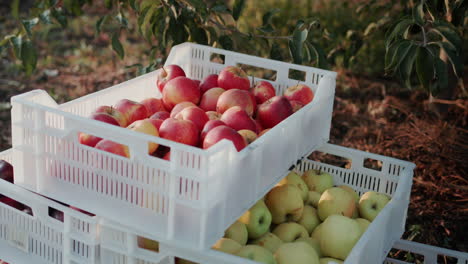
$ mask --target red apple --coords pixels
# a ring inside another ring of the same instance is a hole
[[[14,178],[13,167],[10,163],[4,160],[0,160],[0,179],[3,180],[13,183],[14,182]]]
[[[156,83],[159,90],[162,93],[167,82],[177,77],[182,76],[186,77],[185,73],[182,68],[177,65],[167,65],[169,66],[164,66],[159,72],[157,76],[157,81]]]
[[[203,142],[203,149],[207,149],[214,145],[223,139],[226,139],[232,141],[237,151],[240,151],[247,146],[246,142],[242,136],[235,130],[227,126],[218,126],[212,129],[207,133]]]
[[[228,110],[223,113],[220,119],[222,121],[228,126],[238,131],[243,129],[247,129],[257,133],[257,126],[255,122],[242,108],[238,106],[235,106],[228,109]]]
[[[201,132],[201,141],[203,141],[207,133],[212,129],[218,126],[226,125],[225,123],[219,120],[211,120],[206,123]]]
[[[260,81],[255,84],[255,85],[251,90],[251,92],[255,97],[257,104],[261,104],[268,100],[276,95],[276,92],[273,86],[270,82],[264,81]]]
[[[236,89],[231,89],[221,94],[218,99],[216,111],[222,114],[230,108],[235,106],[239,106],[244,110],[251,116],[253,115],[255,109],[253,100],[249,92],[244,90]]]
[[[192,80],[195,84],[198,88],[199,87],[201,82],[200,80],[192,79]]]
[[[251,130],[243,129],[245,130],[239,130],[238,133],[243,137],[247,144],[250,144],[258,138],[257,134]]]
[[[153,119],[149,118],[148,121],[152,123],[157,129],[159,132],[160,127],[164,120],[162,119]]]
[[[203,94],[199,105],[201,109],[205,110],[206,111],[216,111],[217,101],[221,94],[225,92],[225,90],[221,88],[217,87],[216,87],[207,91]]]
[[[163,157],[164,160],[170,161],[170,156],[171,152],[170,151],[166,153]]]
[[[216,87],[218,87],[218,75],[216,74],[211,74],[204,78],[200,85],[200,90],[202,94],[209,90],[210,89]]]
[[[115,117],[108,114],[104,112],[98,112],[100,113],[95,113],[91,114],[90,118],[99,121],[113,125],[118,126],[120,126],[120,124]],[[79,135],[79,142],[82,144],[92,147],[94,147],[98,142],[102,140],[102,138],[92,135],[80,132]]]
[[[178,119],[188,120],[193,122],[201,132],[205,123],[209,121],[209,119],[205,112],[200,108],[195,106],[191,106],[191,107],[184,108],[182,111],[177,114],[175,118]]]
[[[195,124],[191,121],[172,118],[167,118],[162,124],[160,128],[160,136],[163,138],[185,144],[195,146],[199,143],[199,134],[200,132]]]
[[[260,133],[263,129],[262,125],[261,124],[257,118],[255,121],[257,129],[257,132]]]
[[[115,106],[115,108],[125,115],[128,122],[128,124],[130,124],[138,120],[146,119],[149,115],[147,109],[144,105],[137,102],[126,99],[121,99],[123,100],[119,100]]]
[[[271,128],[278,124],[292,114],[293,114],[293,110],[291,105],[288,99],[284,96],[275,96],[259,106],[258,109],[257,116],[263,128]]]
[[[129,129],[137,132],[144,133],[149,135],[158,137],[159,135],[157,126],[151,121],[153,119],[145,119],[143,120],[138,120],[133,123],[127,127]],[[148,153],[151,154],[155,152],[158,147],[158,144],[153,142],[149,142],[148,147]]]
[[[150,119],[153,119],[158,120],[156,119],[164,120],[170,117],[170,113],[166,111],[155,112],[151,117],[150,115]]]
[[[129,148],[125,145],[124,145],[108,140],[104,139],[97,143],[96,147],[95,148],[108,152],[125,157],[130,157]]]
[[[93,112],[96,113],[105,113],[109,115],[110,115],[116,119],[121,127],[126,127],[129,123],[126,116],[121,112],[114,107],[110,106],[100,106]]]
[[[212,120],[219,120],[221,118],[221,114],[215,111],[207,111],[206,113],[209,119]]]
[[[301,109],[304,105],[303,106],[302,102],[295,100],[290,100],[291,105],[293,109],[293,111],[294,113]]]
[[[285,92],[284,91],[284,96],[291,101],[294,100],[298,101],[302,103],[302,105],[306,105],[312,101],[314,96],[313,92],[311,88],[303,84],[298,84],[287,88]]]
[[[249,80],[247,75],[241,68],[233,66],[228,66],[222,70],[219,74],[218,79],[218,86],[226,90],[235,89],[245,90],[248,91],[250,87],[250,80]]]
[[[170,117],[173,118],[181,111],[185,108],[188,107],[193,106],[197,106],[194,103],[190,102],[181,102],[174,106],[174,107],[170,113]]]
[[[178,77],[173,79],[166,83],[164,87],[163,94],[163,99],[164,105],[168,110],[172,110],[173,107],[179,103],[184,102],[191,102],[197,105],[200,100],[200,96],[201,96],[199,87],[190,79],[186,77]]]
[[[149,116],[153,115],[155,113],[162,111],[166,111],[166,109],[164,107],[162,100],[157,98],[147,98],[140,102],[146,107],[148,115]]]

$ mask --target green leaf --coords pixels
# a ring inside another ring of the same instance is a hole
[[[453,27],[446,24],[442,22],[436,22],[435,21],[434,26],[431,30],[433,32],[439,35],[452,45],[453,45],[455,49],[460,50],[462,49],[463,45],[463,40],[456,30]]]
[[[415,6],[414,7],[412,11],[413,20],[419,25],[422,26],[424,25],[424,11],[423,9],[424,5],[422,0],[420,3]]]
[[[13,0],[11,3],[10,7],[11,9],[11,13],[12,15],[15,19],[19,19],[19,14],[20,0]]]
[[[399,42],[392,57],[391,56],[391,61],[387,65],[385,69],[390,70],[399,66],[409,51],[411,46],[411,41],[406,40],[402,40],[404,41]]]
[[[190,35],[192,40],[197,43],[200,44],[206,45],[208,42],[208,38],[207,33],[203,28],[199,27],[194,23],[191,23],[190,26]]]
[[[434,58],[431,54],[426,47],[418,47],[416,61],[416,71],[419,81],[425,89],[430,90],[431,90],[431,81],[433,80],[434,76]]]
[[[368,36],[374,32],[375,32],[375,31],[378,27],[376,23],[372,22],[366,27],[366,28],[364,32],[364,36]]]
[[[406,32],[410,26],[414,24],[412,19],[403,19],[397,23],[393,28],[394,29],[388,32],[391,32],[387,34],[386,39],[386,48],[387,48],[396,40],[394,39],[400,38],[403,36],[404,32]]]
[[[63,10],[60,8],[53,8],[51,12],[52,15],[63,28],[65,28],[67,26],[68,22],[66,16],[64,14]]]
[[[436,57],[435,60],[435,72],[437,80],[436,84],[439,91],[442,90],[447,89],[448,85],[448,69],[447,64],[443,62],[440,58]],[[434,92],[436,91],[431,91]]]
[[[83,12],[82,13],[80,2],[82,1],[74,0],[63,0],[63,6],[70,12],[77,16],[80,16]]]
[[[112,37],[112,46],[113,50],[117,53],[121,60],[122,59],[123,59],[125,54],[124,51],[123,47],[119,39],[119,35],[118,33],[114,33]]]
[[[233,50],[233,43],[232,39],[228,36],[226,35],[222,35],[224,36],[220,36],[218,40],[219,43],[222,47],[223,48],[227,50]]]
[[[32,35],[31,31],[32,27],[34,27],[39,21],[39,19],[37,18],[32,18],[34,19],[24,20],[23,19],[22,23],[28,35],[30,36]]]
[[[264,33],[271,33],[275,32],[275,29],[271,26],[273,25],[269,24],[258,28],[256,29]]]
[[[44,10],[39,16],[39,19],[45,24],[50,24],[52,23],[50,17],[50,13],[51,13],[49,9],[46,9],[48,10]]]
[[[158,12],[158,7],[154,5],[153,4],[147,11],[143,17],[142,23],[140,27],[141,32],[147,41],[149,41],[151,40],[151,36],[153,32],[152,29],[152,19],[154,15]],[[162,22],[160,21],[159,21],[160,23]]]
[[[32,73],[36,67],[37,61],[37,54],[31,42],[29,40],[24,42],[23,41],[21,48],[21,58],[23,65],[25,71],[28,76],[32,74]]]
[[[281,11],[280,9],[276,8],[270,10],[263,15],[262,20],[263,26],[265,26],[271,24],[273,16]]]
[[[446,53],[448,58],[452,65],[454,73],[455,73],[457,77],[461,77],[463,72],[463,62],[461,57],[457,52],[451,45],[446,42],[438,42],[437,44],[439,45],[442,50]]]
[[[108,15],[103,15],[105,16],[100,17],[96,23],[95,27],[98,34],[101,32],[102,25],[107,21],[108,17]]]
[[[212,13],[213,12],[222,13],[228,13],[230,12],[229,8],[226,5],[222,4],[218,4],[211,8]]]
[[[301,29],[304,23],[301,21],[299,21],[292,35],[292,39],[290,40],[289,41],[289,47],[291,54],[294,63],[298,64],[302,64],[303,59],[302,57],[303,53],[303,49],[304,43],[307,38],[308,34],[308,29]]]
[[[111,9],[113,5],[113,0],[106,0],[104,1],[106,8]]]
[[[271,47],[270,54],[270,58],[276,60],[282,61],[284,60],[282,55],[282,51],[280,45],[278,43],[274,42]]]
[[[306,46],[312,56],[311,57],[311,63],[313,59],[314,61],[315,59],[315,63],[318,68],[327,69],[329,68],[329,66],[326,55],[324,51],[319,45],[314,43],[306,42]]]
[[[235,0],[233,8],[233,16],[234,20],[238,20],[243,9],[245,5],[245,0]]]
[[[403,60],[400,65],[397,72],[403,82],[407,87],[407,88],[411,89],[411,77],[413,70],[417,53],[418,46],[413,44],[412,43],[409,51]]]
[[[21,58],[21,51],[23,40],[22,36],[20,35],[18,36],[13,36],[10,40],[11,43],[13,47],[14,53],[16,57],[17,58]]]
[[[121,12],[120,13],[116,15],[115,19],[119,22],[122,27],[127,28],[128,28],[128,22],[127,18],[125,18]]]

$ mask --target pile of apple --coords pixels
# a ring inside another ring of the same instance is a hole
[[[364,193],[361,197],[349,186],[334,186],[333,178],[330,174],[314,170],[305,171],[302,176],[292,171],[260,200],[225,231],[225,236],[214,245],[213,249],[253,260],[264,264],[311,264],[342,263],[370,224],[391,199],[386,195],[371,191]]]
[[[140,102],[136,102],[126,99],[119,100],[114,106],[100,106],[91,114],[90,118],[96,120],[123,127],[139,132],[193,146],[207,149],[223,139],[231,140],[239,152],[257,138],[313,100],[314,95],[310,87],[300,84],[289,87],[283,95],[277,95],[271,83],[266,81],[259,81],[252,86],[247,74],[239,67],[227,66],[218,74],[208,75],[202,82],[188,78],[182,68],[176,65],[168,65],[161,69],[157,77],[156,87],[162,93],[162,98],[147,98]],[[128,146],[80,132],[79,137],[79,143],[129,158]],[[168,148],[158,148],[158,144],[149,142],[148,153],[166,159],[170,159],[170,153]]]

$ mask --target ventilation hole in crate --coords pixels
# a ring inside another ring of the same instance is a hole
[[[292,80],[305,81],[306,73],[306,72],[298,70],[293,69],[289,69],[288,74],[288,78]]]
[[[139,248],[152,251],[155,252],[159,252],[159,242],[151,239],[139,236],[137,236],[137,244]]]
[[[395,260],[403,261],[406,263],[424,263],[424,256],[419,254],[414,253],[404,250],[397,249],[393,249],[389,252],[388,257]],[[392,263],[394,262],[389,262]]]
[[[48,209],[48,215],[55,220],[57,220],[61,222],[64,222],[64,215],[63,211],[61,211],[57,209],[50,207]]]
[[[309,155],[308,159],[327,164],[342,168],[346,168],[347,169],[351,168],[351,160],[346,158],[318,151],[315,151]]]
[[[437,255],[437,263],[451,264],[455,264],[459,263],[457,258],[443,255]],[[465,264],[467,264],[468,262],[468,261],[465,261]]]
[[[7,205],[12,208],[16,209],[25,213],[32,216],[33,214],[33,213],[32,209],[28,206],[7,196],[3,196],[3,194],[0,198],[0,203]]]
[[[155,152],[151,155],[154,157],[165,160],[170,161],[170,158],[171,148],[167,146],[163,145],[159,145]]]
[[[247,75],[251,76],[250,79],[251,82],[254,83],[256,82],[255,78],[259,78],[272,81],[276,81],[277,77],[277,71],[260,67],[254,66],[251,65],[238,63],[237,66],[243,69],[247,74]]]
[[[225,63],[225,55],[216,53],[211,53],[210,56],[210,61],[214,63],[223,64]]]
[[[362,165],[366,168],[371,169],[378,171],[382,171],[382,165],[383,165],[382,161],[369,158],[365,158],[367,159],[364,159],[364,164]]]

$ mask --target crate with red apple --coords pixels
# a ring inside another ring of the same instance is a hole
[[[44,91],[36,90],[12,98],[12,129],[16,183],[28,189],[90,212],[97,212],[107,219],[114,219],[124,225],[133,227],[151,237],[156,237],[162,242],[169,242],[200,249],[208,248],[220,238],[227,227],[286,174],[289,167],[310,152],[328,141],[331,121],[336,73],[309,67],[285,63],[189,43],[173,47],[164,68],[104,90],[59,105]],[[242,64],[275,71],[275,76],[268,80],[247,75],[238,65]],[[292,70],[304,73],[304,79],[298,81],[289,77]],[[211,56],[222,54],[225,62],[211,61]]]

